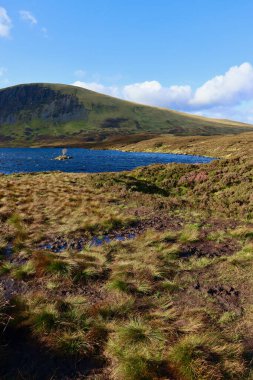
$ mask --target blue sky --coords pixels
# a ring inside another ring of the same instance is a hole
[[[230,1],[224,0],[79,0],[72,1],[68,0],[55,1],[49,0],[0,0],[0,87],[27,82],[54,82],[78,85],[125,99],[209,116],[230,118],[253,122],[253,51],[252,47],[253,27],[253,0]]]

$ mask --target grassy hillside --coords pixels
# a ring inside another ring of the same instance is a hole
[[[230,156],[204,165],[155,165],[123,173],[83,174],[53,173],[4,175],[0,177],[0,215],[1,237],[0,279],[0,328],[1,332],[0,361],[0,379],[29,379],[158,380],[251,380],[253,375],[253,311],[252,307],[253,287],[253,181],[252,138],[236,137],[230,136],[226,144],[221,144],[217,156]],[[217,146],[217,137],[208,139],[207,150]],[[180,147],[183,151],[189,148],[190,140],[182,138]],[[108,240],[99,246],[93,244],[106,235]],[[126,237],[125,241],[116,240],[118,236]],[[204,145],[207,138],[201,138]]]
[[[1,146],[48,145],[97,146],[106,146],[110,143],[127,142],[134,142],[151,138],[158,134],[187,135],[219,135],[231,133],[239,133],[247,131],[253,127],[242,123],[223,120],[215,120],[186,114],[174,111],[145,106],[128,102],[93,92],[88,90],[73,86],[49,84],[25,84],[0,90],[0,142]]]
[[[109,147],[126,151],[171,153],[180,154],[185,154],[200,155],[220,158],[241,157],[253,157],[253,133],[243,133],[239,135],[211,136],[192,136],[186,137],[182,136],[178,137],[174,136],[162,135],[135,143],[130,141],[126,142],[115,142],[108,146]]]

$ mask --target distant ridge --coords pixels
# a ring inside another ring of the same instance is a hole
[[[179,136],[187,136],[200,135],[204,136],[234,134],[245,132],[253,130],[253,126],[235,121],[211,119],[166,109],[152,107],[133,103],[97,93],[83,88],[67,85],[34,83],[36,84],[24,84],[6,88],[0,90],[0,146],[47,146],[58,145],[102,147],[113,142],[134,142],[150,138],[160,134],[169,134]]]

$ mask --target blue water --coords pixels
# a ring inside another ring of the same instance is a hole
[[[89,173],[106,172],[115,172],[133,169],[137,167],[160,163],[208,163],[213,159],[199,156],[171,154],[155,153],[124,152],[111,150],[92,150],[80,148],[69,148],[67,154],[73,157],[73,159],[62,161],[53,160],[61,154],[61,149],[57,148],[0,148],[0,172],[6,174],[24,172],[62,171],[65,172],[85,172]]]

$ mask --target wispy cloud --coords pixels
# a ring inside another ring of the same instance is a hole
[[[21,10],[19,11],[20,17],[23,21],[27,22],[31,25],[34,25],[38,23],[37,19],[36,18],[30,11],[25,10]]]
[[[9,37],[11,28],[12,28],[12,23],[10,17],[9,17],[7,12],[5,8],[1,7],[0,8],[0,37]]]
[[[48,36],[48,29],[46,27],[42,27],[41,30],[42,33],[45,38],[49,37]]]
[[[0,67],[0,77],[2,77],[7,73],[7,69],[4,67]]]
[[[171,108],[178,110],[191,112],[196,114],[216,117],[231,118],[253,122],[253,67],[250,63],[246,62],[240,65],[231,67],[228,71],[221,75],[216,76],[205,82],[201,86],[194,90],[188,85],[180,85],[164,86],[159,82],[155,80],[130,84],[123,86],[106,86],[97,82],[87,82],[77,81],[73,83],[75,85],[134,102],[155,106]]]
[[[91,90],[97,92],[105,94],[112,96],[122,98],[121,89],[115,86],[106,86],[100,83],[94,82],[89,82],[77,81],[73,83],[73,85]]]
[[[76,70],[75,70],[74,74],[76,77],[80,79],[85,77],[86,75],[86,71],[82,69],[78,69]]]
[[[9,84],[9,79],[7,77],[7,72],[8,72],[7,68],[2,66],[1,68],[0,66],[0,87],[5,86]]]

